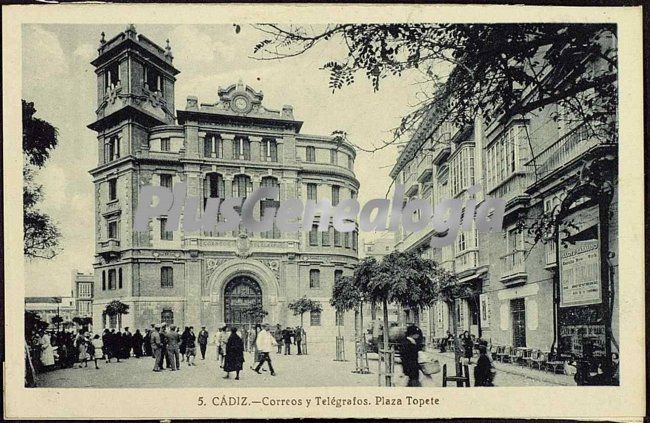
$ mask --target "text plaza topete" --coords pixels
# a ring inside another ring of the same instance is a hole
[[[318,231],[328,231],[330,219],[335,229],[340,232],[351,232],[355,230],[357,218],[361,231],[397,231],[401,223],[405,231],[416,232],[424,229],[430,224],[438,235],[431,238],[431,247],[441,247],[452,243],[460,230],[470,230],[474,228],[479,232],[502,231],[505,200],[486,196],[478,205],[476,199],[469,199],[464,203],[458,199],[449,199],[442,201],[434,207],[425,199],[411,199],[404,202],[405,185],[396,185],[392,199],[372,199],[361,208],[356,198],[344,200],[333,207],[328,198],[318,201],[308,200],[304,203],[298,198],[283,200],[278,208],[266,208],[263,217],[258,220],[253,216],[255,206],[266,198],[278,198],[279,191],[278,187],[263,187],[255,190],[245,199],[241,197],[221,198],[207,198],[203,212],[199,216],[201,197],[187,196],[186,183],[177,183],[172,190],[166,187],[147,185],[140,190],[135,220],[135,231],[148,231],[148,219],[167,216],[166,230],[172,231],[177,230],[183,214],[182,231],[232,231],[242,225],[251,232],[264,232],[272,229],[274,224],[281,232],[295,232],[303,228],[312,229],[316,215],[320,214]],[[480,184],[467,189],[471,196],[480,191]]]

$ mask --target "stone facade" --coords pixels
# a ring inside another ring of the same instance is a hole
[[[101,44],[98,57],[93,61],[98,78],[98,101],[97,120],[88,127],[98,132],[99,165],[91,171],[95,186],[95,217],[96,251],[93,317],[105,326],[115,324],[102,314],[107,303],[117,299],[129,305],[129,313],[122,317],[121,325],[135,329],[168,320],[179,326],[206,326],[212,332],[223,322],[238,324],[242,322],[241,305],[251,301],[260,303],[268,314],[265,320],[273,324],[297,326],[301,320],[286,308],[290,302],[303,296],[321,301],[323,313],[304,316],[304,327],[313,342],[332,339],[337,329],[334,310],[328,305],[335,276],[351,274],[357,261],[358,232],[345,235],[331,229],[311,238],[307,228],[296,233],[230,231],[226,233],[166,231],[162,219],[150,219],[148,232],[133,231],[133,223],[140,188],[146,185],[172,186],[180,182],[186,183],[188,196],[217,197],[244,196],[263,185],[279,186],[280,195],[273,204],[292,198],[304,200],[314,197],[344,200],[356,196],[359,186],[353,170],[355,151],[352,145],[327,136],[313,136],[299,133],[303,122],[294,119],[292,106],[283,106],[281,110],[268,109],[262,104],[263,93],[240,82],[218,90],[218,100],[212,104],[199,103],[197,98],[188,96],[185,110],[174,111],[174,84],[177,73],[170,47],[161,48],[128,26],[126,31]],[[345,330],[352,333],[354,323],[352,315],[344,317]]]

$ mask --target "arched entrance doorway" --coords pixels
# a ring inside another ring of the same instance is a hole
[[[262,309],[262,291],[259,285],[255,280],[248,276],[238,276],[228,282],[225,287],[224,294],[224,309],[225,323],[229,325],[239,327],[246,326],[261,322],[261,317],[250,312],[253,308]]]

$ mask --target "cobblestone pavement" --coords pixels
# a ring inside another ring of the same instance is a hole
[[[87,368],[76,368],[51,371],[38,376],[38,385],[42,387],[85,388],[163,388],[186,387],[306,387],[341,386],[378,386],[377,361],[370,359],[369,364],[372,374],[357,374],[351,372],[355,369],[354,356],[349,356],[350,361],[338,362],[333,360],[335,354],[310,351],[309,355],[298,356],[294,355],[289,356],[272,354],[272,359],[277,375],[272,377],[268,371],[258,375],[251,370],[252,354],[246,353],[244,367],[240,380],[223,379],[224,374],[217,364],[215,347],[209,348],[206,360],[196,359],[196,366],[190,367],[182,362],[180,371],[173,372],[169,370],[157,373],[152,371],[153,361],[152,357],[133,358],[109,363],[99,362],[100,369],[96,370],[91,362]],[[530,370],[530,374],[518,374],[499,370],[495,384],[499,386],[536,386],[566,384],[557,379],[542,378],[538,370]],[[442,377],[439,373],[430,378],[422,377],[423,387],[442,387]],[[453,357],[446,354],[436,354],[441,364],[446,363],[449,369],[453,369]],[[406,386],[407,379],[401,375],[401,367],[397,365],[395,382],[396,386]]]

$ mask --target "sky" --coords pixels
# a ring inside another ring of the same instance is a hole
[[[252,26],[243,26],[238,34],[233,25],[140,25],[136,24],[136,30],[163,47],[169,38],[175,67],[180,70],[175,86],[175,109],[184,109],[187,96],[198,96],[200,102],[213,103],[218,100],[217,89],[235,83],[239,80],[264,93],[263,105],[271,109],[281,109],[284,104],[293,105],[295,118],[304,121],[301,133],[329,135],[336,130],[345,130],[351,142],[368,149],[391,138],[391,131],[416,103],[417,88],[415,74],[385,79],[379,91],[374,92],[370,83],[359,74],[357,82],[334,93],[328,87],[329,73],[321,68],[328,60],[344,57],[344,49],[336,41],[321,45],[303,55],[278,61],[262,61],[252,58],[253,48],[265,36]],[[89,171],[97,165],[96,133],[85,127],[95,119],[96,99],[96,77],[91,62],[96,56],[102,31],[108,40],[126,28],[122,25],[23,25],[22,89],[24,99],[35,103],[37,117],[46,120],[58,128],[60,142],[36,180],[43,184],[44,198],[40,208],[55,220],[62,234],[61,243],[63,251],[52,260],[27,260],[25,267],[25,292],[27,296],[51,296],[70,295],[73,269],[86,273],[91,272],[95,247],[94,240],[94,190]],[[397,155],[396,147],[392,146],[374,154],[358,151],[354,169],[360,182],[359,200],[361,204],[373,198],[383,198],[391,182],[389,173]],[[362,240],[373,235],[361,233]]]

